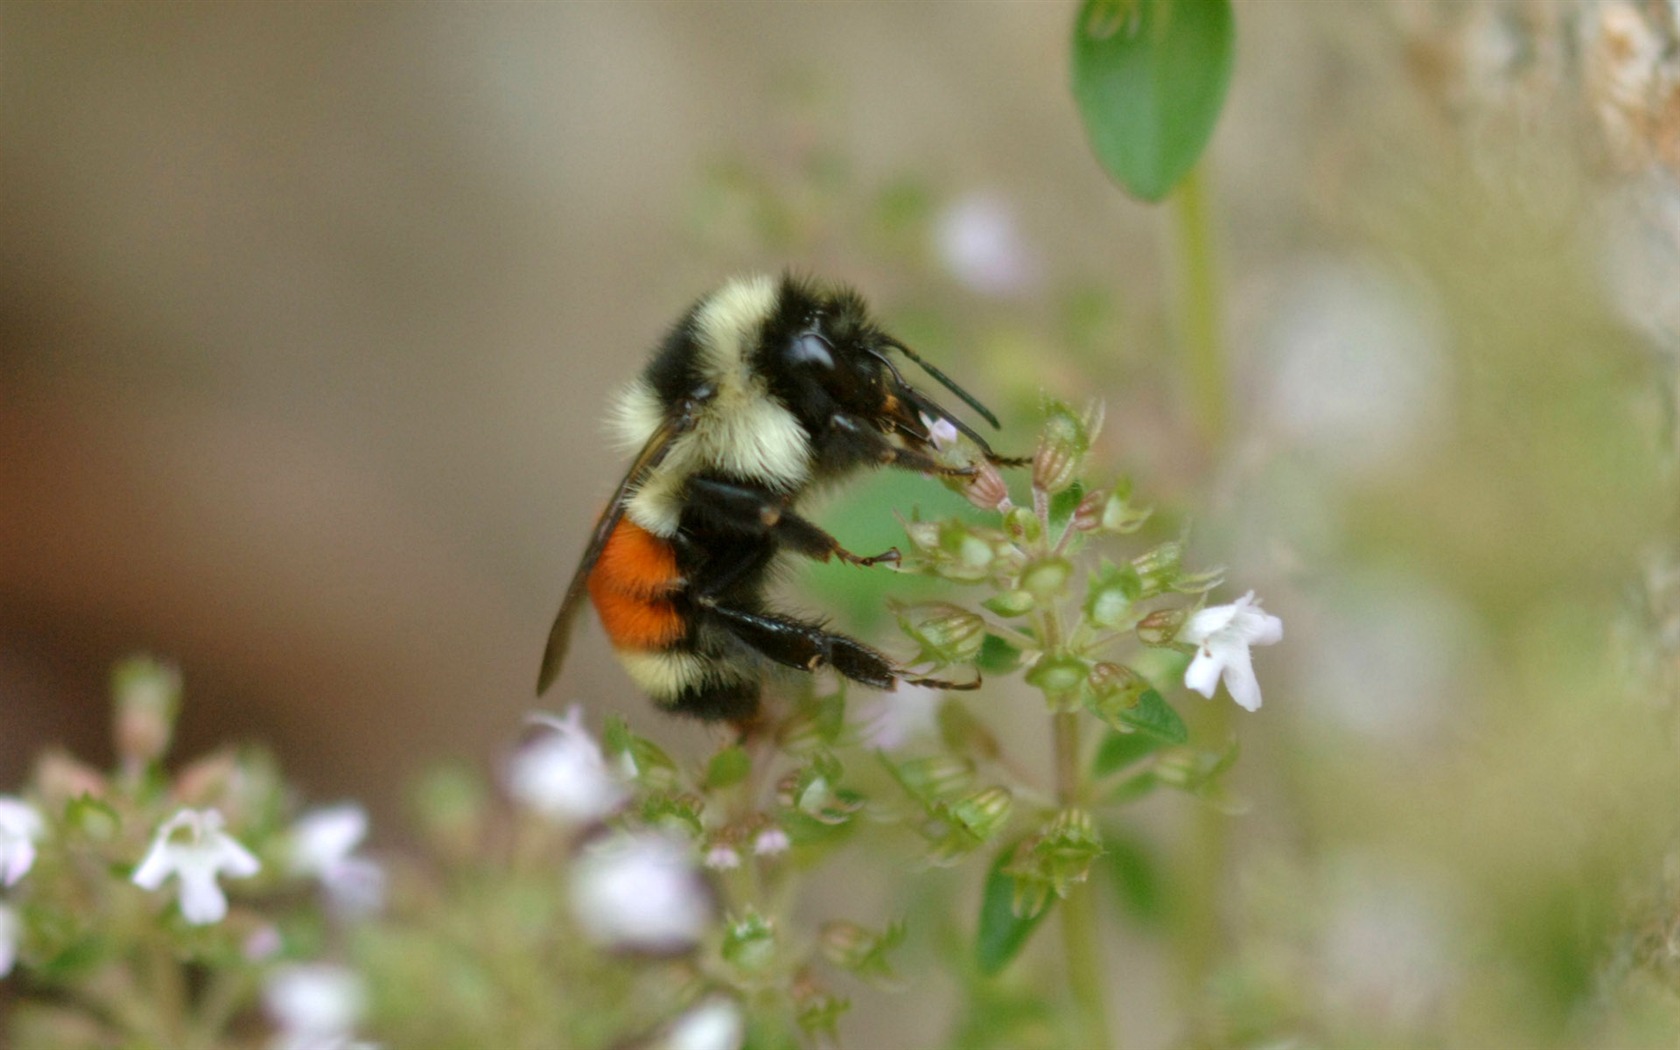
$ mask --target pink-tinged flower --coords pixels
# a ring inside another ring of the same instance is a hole
[[[367,994],[364,980],[357,973],[342,966],[318,963],[289,965],[277,968],[266,980],[263,991],[264,1008],[279,1031],[271,1045],[274,1050],[344,1050],[369,1044],[353,1042],[352,1033],[366,1010]]]
[[[679,952],[697,943],[712,918],[709,894],[693,863],[688,844],[658,832],[621,832],[609,836],[587,847],[573,864],[570,893],[574,916],[587,937],[601,946],[659,953]]]
[[[1193,615],[1180,633],[1180,639],[1198,646],[1198,651],[1185,673],[1185,686],[1211,699],[1221,678],[1235,703],[1247,710],[1257,711],[1262,702],[1260,687],[1253,670],[1249,648],[1255,645],[1272,645],[1282,640],[1283,630],[1281,619],[1261,610],[1252,590],[1232,604],[1205,608]]]
[[[739,853],[733,846],[726,844],[717,844],[708,849],[704,858],[704,865],[709,869],[722,871],[739,868],[741,864],[741,857]]]
[[[189,808],[181,810],[160,827],[147,854],[133,874],[132,883],[154,892],[173,874],[179,882],[179,908],[186,921],[197,926],[219,922],[227,913],[228,901],[217,880],[218,876],[251,877],[260,870],[260,862],[246,848],[222,830],[224,818],[217,809],[194,810]]]
[[[356,803],[344,803],[312,811],[302,816],[293,827],[291,835],[290,868],[293,874],[318,878],[333,909],[348,917],[364,916],[379,910],[384,900],[386,877],[382,867],[369,859],[355,856],[354,852],[367,834],[368,818],[365,810]]]
[[[779,827],[772,826],[760,831],[755,837],[753,845],[754,854],[760,856],[773,856],[778,855],[788,850],[791,844],[787,833]]]
[[[503,780],[513,800],[552,820],[582,824],[604,818],[620,808],[629,796],[617,775],[608,767],[598,743],[582,725],[582,710],[574,704],[563,719],[537,713],[528,717],[528,723],[542,728],[539,734],[519,748],[507,763]]]
[[[36,857],[36,841],[43,835],[44,823],[39,813],[26,802],[12,796],[0,796],[0,882],[9,887],[17,883],[31,868]]]
[[[931,442],[936,450],[942,451],[952,446],[958,441],[960,434],[957,428],[949,419],[942,417],[935,419],[923,413],[920,418],[923,424],[928,431]]]
[[[673,1023],[660,1046],[665,1050],[738,1050],[744,1044],[745,1024],[739,1005],[730,1000],[715,996],[692,1008]]]

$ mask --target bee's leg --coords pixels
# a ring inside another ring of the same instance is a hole
[[[838,412],[829,421],[828,428],[838,441],[842,441],[857,458],[927,474],[950,477],[973,477],[977,472],[976,468],[969,466],[954,466],[944,463],[917,449],[896,445],[876,428],[858,417]]]
[[[785,499],[765,490],[704,477],[694,477],[687,482],[687,513],[709,528],[749,535],[773,535],[779,546],[821,561],[836,557],[850,564],[868,566],[884,562],[897,563],[901,554],[894,548],[875,556],[859,556],[845,549],[837,539],[814,524],[787,509]]]
[[[778,614],[746,611],[708,603],[702,599],[702,604],[732,636],[772,661],[801,670],[814,671],[824,666],[831,666],[844,677],[882,690],[891,690],[902,675],[884,655],[849,637],[828,631],[821,626]]]

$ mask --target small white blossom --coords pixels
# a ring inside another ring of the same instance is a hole
[[[628,797],[623,785],[607,765],[598,744],[583,726],[581,709],[573,705],[562,720],[541,713],[530,716],[528,722],[543,727],[542,733],[518,749],[506,765],[504,782],[513,800],[551,819],[570,822],[591,822],[614,813]]]
[[[9,887],[18,882],[31,868],[36,857],[35,841],[43,834],[44,822],[39,813],[26,802],[12,796],[0,796],[0,882]]]
[[[937,219],[935,233],[937,251],[947,270],[966,287],[981,294],[1003,297],[1028,292],[1039,283],[1041,263],[1021,235],[1015,211],[1007,199],[998,194],[982,192],[966,195],[953,202]]]
[[[786,832],[778,827],[770,827],[758,833],[754,840],[754,854],[760,856],[773,856],[784,852],[790,848],[790,841]]]
[[[1275,644],[1283,638],[1281,619],[1261,610],[1252,590],[1233,604],[1205,608],[1194,614],[1179,635],[1182,640],[1198,646],[1198,651],[1185,673],[1185,686],[1211,699],[1221,678],[1234,701],[1246,710],[1255,711],[1262,705],[1261,691],[1253,669],[1249,650],[1251,646]]]
[[[958,441],[960,433],[955,425],[948,419],[942,417],[935,419],[923,413],[920,418],[929,435],[930,440],[936,450],[943,450],[952,446]]]
[[[147,890],[157,890],[171,874],[179,881],[179,905],[183,916],[190,924],[201,925],[219,922],[227,913],[228,901],[217,880],[218,875],[247,878],[259,872],[260,862],[246,848],[222,830],[224,818],[217,809],[196,810],[185,807],[158,828],[150,849],[132,876],[133,883]]]
[[[729,999],[711,998],[683,1014],[670,1028],[662,1044],[663,1050],[738,1050],[743,1044],[745,1032],[744,1018],[739,1007]]]
[[[656,832],[616,833],[586,848],[573,865],[570,895],[575,917],[588,938],[604,946],[663,953],[679,951],[697,942],[711,918],[710,900],[685,843]]]
[[[279,1030],[270,1046],[275,1050],[344,1050],[361,1044],[352,1041],[351,1035],[366,1009],[367,994],[364,981],[357,973],[341,966],[326,964],[295,964],[277,968],[265,983],[262,995],[266,1012]]]
[[[912,741],[937,734],[937,712],[945,694],[938,690],[919,686],[902,686],[890,694],[876,694],[857,708],[857,723],[868,746],[877,750],[896,751]]]
[[[16,962],[18,948],[22,933],[22,924],[15,910],[5,905],[0,905],[0,977],[5,977],[10,973]]]
[[[356,803],[345,803],[309,812],[302,816],[293,827],[291,837],[290,869],[295,874],[319,878],[329,901],[339,913],[349,916],[364,916],[376,911],[384,904],[385,872],[377,863],[353,854],[367,834],[368,818],[365,810]]]

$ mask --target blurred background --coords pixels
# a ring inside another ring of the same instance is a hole
[[[1066,85],[1071,4],[7,5],[0,9],[0,729],[0,789],[16,784],[47,741],[104,761],[108,668],[135,649],[178,660],[186,681],[182,755],[230,738],[265,741],[313,798],[364,798],[395,841],[402,786],[436,760],[489,763],[518,732],[550,619],[598,509],[624,467],[599,429],[605,403],[685,305],[731,274],[791,267],[855,283],[901,336],[1003,411],[1005,451],[1029,444],[1038,389],[1108,402],[1101,464],[1195,524],[1194,551],[1285,618],[1286,642],[1258,656],[1266,708],[1240,721],[1242,817],[1221,899],[1232,939],[1212,1043],[1286,1035],[1311,1042],[1635,1043],[1672,1037],[1680,935],[1672,858],[1680,567],[1671,532],[1673,359],[1680,346],[1680,40],[1670,3],[1239,2],[1232,93],[1207,161],[1218,225],[1235,424],[1225,447],[1202,445],[1179,377],[1168,213],[1127,200],[1090,159]],[[589,622],[551,702],[624,713],[679,752],[698,754],[712,738],[700,727],[654,721]],[[1115,949],[1117,1013],[1136,1046],[1175,1036],[1149,922]],[[942,492],[911,477],[860,486],[817,515],[854,547],[893,539],[892,509],[941,506]],[[872,586],[817,572],[799,599],[888,644]],[[1140,812],[1138,834],[1168,856],[1189,801],[1173,798]],[[902,1030],[934,1041],[936,1017]]]

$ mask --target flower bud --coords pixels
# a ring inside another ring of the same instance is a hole
[[[1020,587],[1042,601],[1063,593],[1072,574],[1072,566],[1067,559],[1057,556],[1051,556],[1029,563],[1022,571],[1020,578]]]
[[[1122,534],[1129,534],[1137,531],[1153,513],[1153,509],[1148,507],[1134,507],[1117,491],[1108,496],[1101,506],[1099,524],[1104,531]]]
[[[1029,507],[1014,507],[1008,511],[1004,523],[1006,532],[1014,542],[1028,544],[1035,543],[1042,534],[1042,524],[1039,518]]]
[[[1106,723],[1118,729],[1129,730],[1121,718],[1121,713],[1137,706],[1143,695],[1150,687],[1149,682],[1132,668],[1111,662],[1102,662],[1094,665],[1088,678],[1088,691],[1085,697],[1085,707]]]
[[[1084,607],[1085,616],[1088,622],[1113,630],[1119,630],[1131,625],[1134,619],[1132,600],[1127,582],[1110,573],[1092,581]]]
[[[1182,541],[1167,541],[1133,560],[1132,564],[1142,583],[1141,597],[1146,598],[1161,594],[1171,589],[1182,571],[1184,545]]]
[[[764,973],[773,963],[776,949],[774,922],[750,909],[745,916],[728,924],[721,947],[721,956],[742,972],[750,974]]]
[[[1186,620],[1186,613],[1180,609],[1164,609],[1152,612],[1139,622],[1136,629],[1137,636],[1145,645],[1156,646],[1169,645],[1176,639]]]
[[[106,779],[99,771],[57,748],[46,751],[38,762],[34,778],[35,788],[51,809],[58,809],[68,802],[81,797],[103,798],[108,790]]]
[[[179,673],[175,668],[146,657],[135,657],[122,662],[113,673],[113,688],[116,708],[114,729],[116,752],[126,771],[135,772],[161,758],[169,748],[180,704],[181,682]]]
[[[1046,653],[1028,670],[1025,677],[1027,682],[1044,693],[1054,708],[1059,710],[1071,707],[1088,674],[1088,667],[1084,661],[1070,654],[1060,653]]]
[[[983,607],[998,615],[1006,617],[1016,617],[1025,615],[1037,607],[1037,602],[1031,593],[1024,590],[1016,589],[1001,592],[983,602]]]
[[[791,992],[797,1023],[806,1034],[814,1037],[827,1036],[824,1046],[835,1042],[839,1017],[849,1008],[849,1001],[835,996],[815,980],[808,971],[803,970],[795,976]]]
[[[997,467],[989,461],[983,459],[976,467],[976,471],[964,488],[963,494],[970,503],[984,510],[1006,510],[1010,505],[1010,498],[1006,482]]]
[[[1086,422],[1063,403],[1051,402],[1033,464],[1033,484],[1038,490],[1053,494],[1062,490],[1072,483],[1090,446],[1090,437]]]
[[[927,603],[922,605],[906,607],[897,612],[900,628],[922,648],[919,659],[945,665],[972,662],[979,652],[985,637],[985,622],[978,614],[949,603]]]
[[[864,977],[890,980],[894,976],[887,954],[904,940],[905,930],[903,923],[894,923],[881,933],[876,933],[856,924],[843,921],[831,921],[822,926],[819,938],[822,953],[830,963]]]
[[[902,523],[911,546],[919,552],[926,554],[936,552],[940,547],[940,523],[913,520]]]
[[[1088,493],[1082,497],[1072,516],[1072,524],[1075,529],[1082,532],[1089,532],[1101,527],[1104,508],[1108,500],[1112,498],[1111,494],[1101,490],[1097,490]]]
[[[950,755],[935,755],[908,761],[896,767],[897,777],[909,793],[926,802],[930,802],[953,795],[965,789],[973,782],[975,771],[973,764],[966,759]]]
[[[982,842],[989,840],[1007,821],[1013,805],[1013,795],[1005,788],[994,786],[964,797],[948,807],[949,817]]]

